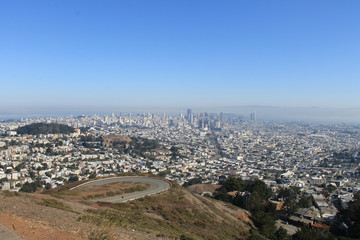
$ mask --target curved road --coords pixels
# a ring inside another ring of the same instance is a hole
[[[143,197],[148,196],[162,192],[167,190],[171,188],[171,184],[167,181],[155,178],[138,176],[126,176],[122,177],[114,177],[102,179],[95,180],[84,183],[70,189],[71,190],[77,189],[83,186],[95,186],[107,184],[117,182],[139,182],[149,184],[151,187],[143,191],[139,191],[137,192],[120,195],[92,200],[94,202],[105,202],[118,203],[125,202],[137,199]]]
[[[24,240],[24,239],[17,235],[9,229],[4,226],[0,224],[0,239],[5,240]]]

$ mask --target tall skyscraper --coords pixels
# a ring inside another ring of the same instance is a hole
[[[192,123],[192,118],[193,120],[192,114],[192,110],[191,109],[187,109],[187,114],[186,119],[187,117],[188,122]]]
[[[251,114],[250,112],[250,120],[252,121],[256,121],[256,112],[252,112]]]

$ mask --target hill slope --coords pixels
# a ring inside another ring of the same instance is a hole
[[[64,200],[47,194],[30,194],[20,193],[16,195],[0,192],[0,222],[28,240],[35,239],[46,239],[50,236],[54,239],[73,239],[86,238],[95,240],[106,239],[136,239],[140,240],[153,239],[246,239],[250,226],[242,220],[248,221],[247,212],[239,208],[228,206],[221,202],[192,194],[177,185],[168,191],[154,196],[148,197],[125,203],[114,204],[106,203],[94,203],[87,201]],[[14,229],[12,224],[16,225]]]
[[[39,135],[40,134],[69,134],[74,132],[75,130],[74,128],[67,125],[62,124],[50,123],[51,124],[43,123],[34,123],[32,124],[17,128],[15,131],[19,134]]]

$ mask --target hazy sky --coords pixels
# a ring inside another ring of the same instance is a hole
[[[253,105],[264,105],[290,107],[360,107],[360,0],[237,0],[233,1],[191,0],[131,0],[127,1],[93,0],[49,0],[39,1],[1,0],[0,5],[0,108],[25,107],[88,107],[99,108],[103,106],[150,107],[210,107]]]

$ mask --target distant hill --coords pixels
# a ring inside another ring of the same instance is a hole
[[[39,135],[40,134],[67,134],[74,133],[75,129],[73,127],[66,125],[62,124],[50,123],[51,124],[43,123],[34,123],[32,124],[17,128],[15,131],[19,134]]]

